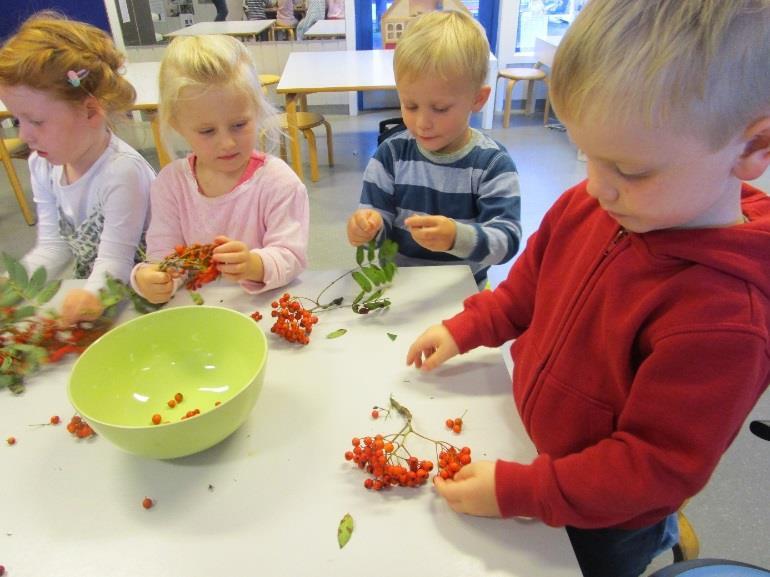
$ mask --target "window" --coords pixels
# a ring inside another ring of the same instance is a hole
[[[584,0],[518,0],[518,16],[515,52],[533,52],[535,44],[535,37],[540,36],[562,36],[584,4]]]

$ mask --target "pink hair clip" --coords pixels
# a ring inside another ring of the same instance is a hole
[[[67,73],[67,79],[70,84],[75,88],[80,87],[82,80],[89,75],[89,71],[84,69],[78,71],[70,70]]]

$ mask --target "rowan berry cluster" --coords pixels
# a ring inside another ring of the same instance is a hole
[[[416,457],[409,455],[403,444],[396,445],[381,435],[377,435],[373,438],[368,436],[361,439],[356,437],[352,438],[353,450],[345,452],[345,459],[353,462],[362,469],[373,476],[364,480],[364,487],[378,491],[389,486],[416,487],[425,484],[434,466],[430,460],[420,460]]]
[[[181,245],[176,246],[173,252],[165,257],[158,265],[158,270],[183,271],[188,273],[185,286],[189,291],[194,291],[217,279],[221,274],[213,258],[213,252],[218,243],[204,244],[195,243],[189,246]]]
[[[471,451],[469,447],[464,447],[458,451],[457,448],[452,446],[440,452],[438,461],[439,467],[438,475],[444,479],[452,479],[457,472],[464,466],[471,463]]]
[[[462,417],[458,417],[453,419],[449,417],[445,422],[446,427],[451,430],[455,433],[459,434],[462,430],[463,425],[463,421]]]
[[[309,310],[304,308],[299,301],[288,293],[284,293],[278,300],[271,303],[271,316],[276,319],[270,331],[293,343],[308,344],[313,327],[318,321],[318,317]]]
[[[460,449],[446,442],[431,439],[412,429],[412,412],[391,397],[390,406],[405,419],[406,423],[401,430],[394,434],[352,438],[353,449],[345,452],[345,459],[352,462],[372,476],[365,479],[364,488],[379,491],[391,486],[416,487],[425,484],[434,468],[434,464],[431,460],[421,459],[411,454],[406,445],[408,437],[412,435],[433,443],[438,454],[438,475],[445,479],[451,479],[465,465],[471,463],[471,451],[467,446]],[[375,406],[372,412],[372,418],[378,418],[381,410],[389,414],[390,410]]]
[[[76,437],[81,439],[88,438],[95,435],[95,433],[91,427],[78,415],[74,415],[71,419],[67,426],[67,431]]]

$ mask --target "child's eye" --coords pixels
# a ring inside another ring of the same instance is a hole
[[[618,167],[616,167],[617,173],[622,177],[628,180],[640,180],[650,175],[650,171],[629,172],[625,171]]]
[[[439,114],[447,112],[450,109],[447,107],[443,108],[435,107],[433,108],[434,112],[439,113]]]
[[[201,129],[197,132],[201,135],[208,135],[213,134],[214,130],[212,129]]]
[[[244,128],[248,123],[248,121],[242,121],[233,125],[234,128],[239,129]]]

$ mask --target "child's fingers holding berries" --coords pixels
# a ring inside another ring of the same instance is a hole
[[[490,461],[477,461],[463,466],[454,475],[452,479],[444,479],[440,476],[434,477],[434,483],[436,490],[447,502],[452,509],[457,512],[479,516],[492,517],[500,517],[501,515],[497,501],[495,485],[495,463]]]

